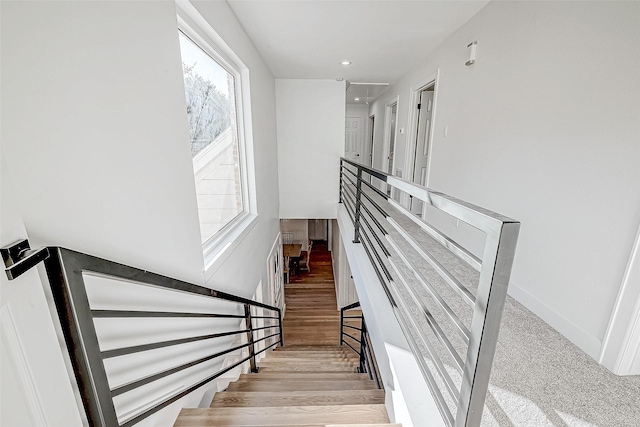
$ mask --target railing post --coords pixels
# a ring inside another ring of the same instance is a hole
[[[360,243],[360,218],[361,212],[362,176],[362,168],[358,167],[357,175],[356,190],[356,202],[355,211],[354,226],[355,230],[353,243]]]
[[[250,370],[253,374],[259,372],[256,366],[255,353],[255,346],[253,336],[252,324],[251,313],[251,308],[249,304],[244,304],[245,317],[245,321],[247,332],[247,336],[248,348],[250,359],[249,358],[250,366]]]
[[[344,309],[341,309],[340,312],[340,346],[344,345],[343,344],[343,340],[344,316]]]
[[[282,310],[280,309],[278,309],[279,329],[280,346],[284,346],[283,333],[283,328],[282,321],[283,323],[282,314]]]
[[[365,372],[365,348],[366,344],[365,340],[366,334],[366,327],[364,319],[364,314],[362,314],[361,318],[360,341],[360,362],[359,360],[360,366],[360,372]]]
[[[343,179],[342,177],[343,173],[342,168],[343,170],[343,161],[344,160],[340,159],[339,179],[339,203],[343,203],[342,196],[342,183]]]

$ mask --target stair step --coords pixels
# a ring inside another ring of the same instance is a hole
[[[384,390],[360,390],[320,391],[314,390],[312,391],[270,392],[220,392],[215,394],[211,407],[251,407],[292,406],[316,406],[339,405],[384,404],[385,400]]]
[[[322,380],[324,379],[333,381],[352,380],[369,380],[368,374],[362,373],[327,372],[265,372],[261,370],[259,374],[242,374],[239,379],[254,380],[262,381],[263,380],[276,380],[299,379],[311,380],[318,379]]]
[[[380,404],[374,405],[338,405],[314,406],[264,407],[232,408],[188,408],[182,409],[174,425],[178,427],[197,426],[201,427],[212,426],[300,426],[353,423],[359,424],[388,423],[385,405]]]
[[[238,380],[238,381],[230,383],[226,391],[246,391],[267,392],[290,391],[324,391],[335,390],[339,391],[352,390],[377,390],[376,386],[373,381],[351,380],[336,381],[330,380],[312,380],[302,381],[298,380],[288,381],[275,381],[271,382],[267,381]]]
[[[345,365],[352,366],[358,359],[352,357],[348,359],[345,355],[344,357],[330,358],[323,358],[321,361],[306,357],[268,357],[261,360],[258,364],[294,364],[315,366],[319,364],[340,365]]]
[[[328,345],[293,345],[287,344],[282,347],[278,347],[273,351],[291,351],[289,350],[296,351],[341,351],[345,350],[344,347],[340,347],[338,344]]]
[[[327,360],[333,360],[358,359],[359,356],[354,352],[352,350],[350,353],[346,352],[342,353],[330,352],[299,352],[292,351],[288,352],[271,353],[266,357],[269,359],[301,359],[314,360],[318,359]]]

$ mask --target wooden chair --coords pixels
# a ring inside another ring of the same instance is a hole
[[[310,243],[307,251],[302,251],[299,265],[301,270],[305,270],[310,273],[311,273],[310,266],[310,257],[312,246],[312,244]]]

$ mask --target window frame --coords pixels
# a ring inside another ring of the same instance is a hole
[[[255,186],[255,172],[253,158],[253,141],[251,129],[250,100],[249,91],[250,85],[248,69],[240,59],[210,25],[187,0],[176,0],[177,30],[193,42],[230,74],[234,77],[235,107],[241,188],[243,211],[202,244],[204,261],[204,272],[205,280],[209,279],[222,263],[255,225],[258,216]]]

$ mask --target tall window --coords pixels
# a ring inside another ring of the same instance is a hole
[[[185,34],[179,33],[187,108],[186,113],[189,125],[202,244],[212,240],[219,232],[239,218],[246,210],[246,200],[244,196],[238,128],[238,119],[236,91],[236,80],[237,72],[224,66],[213,57],[213,52],[206,51]]]

